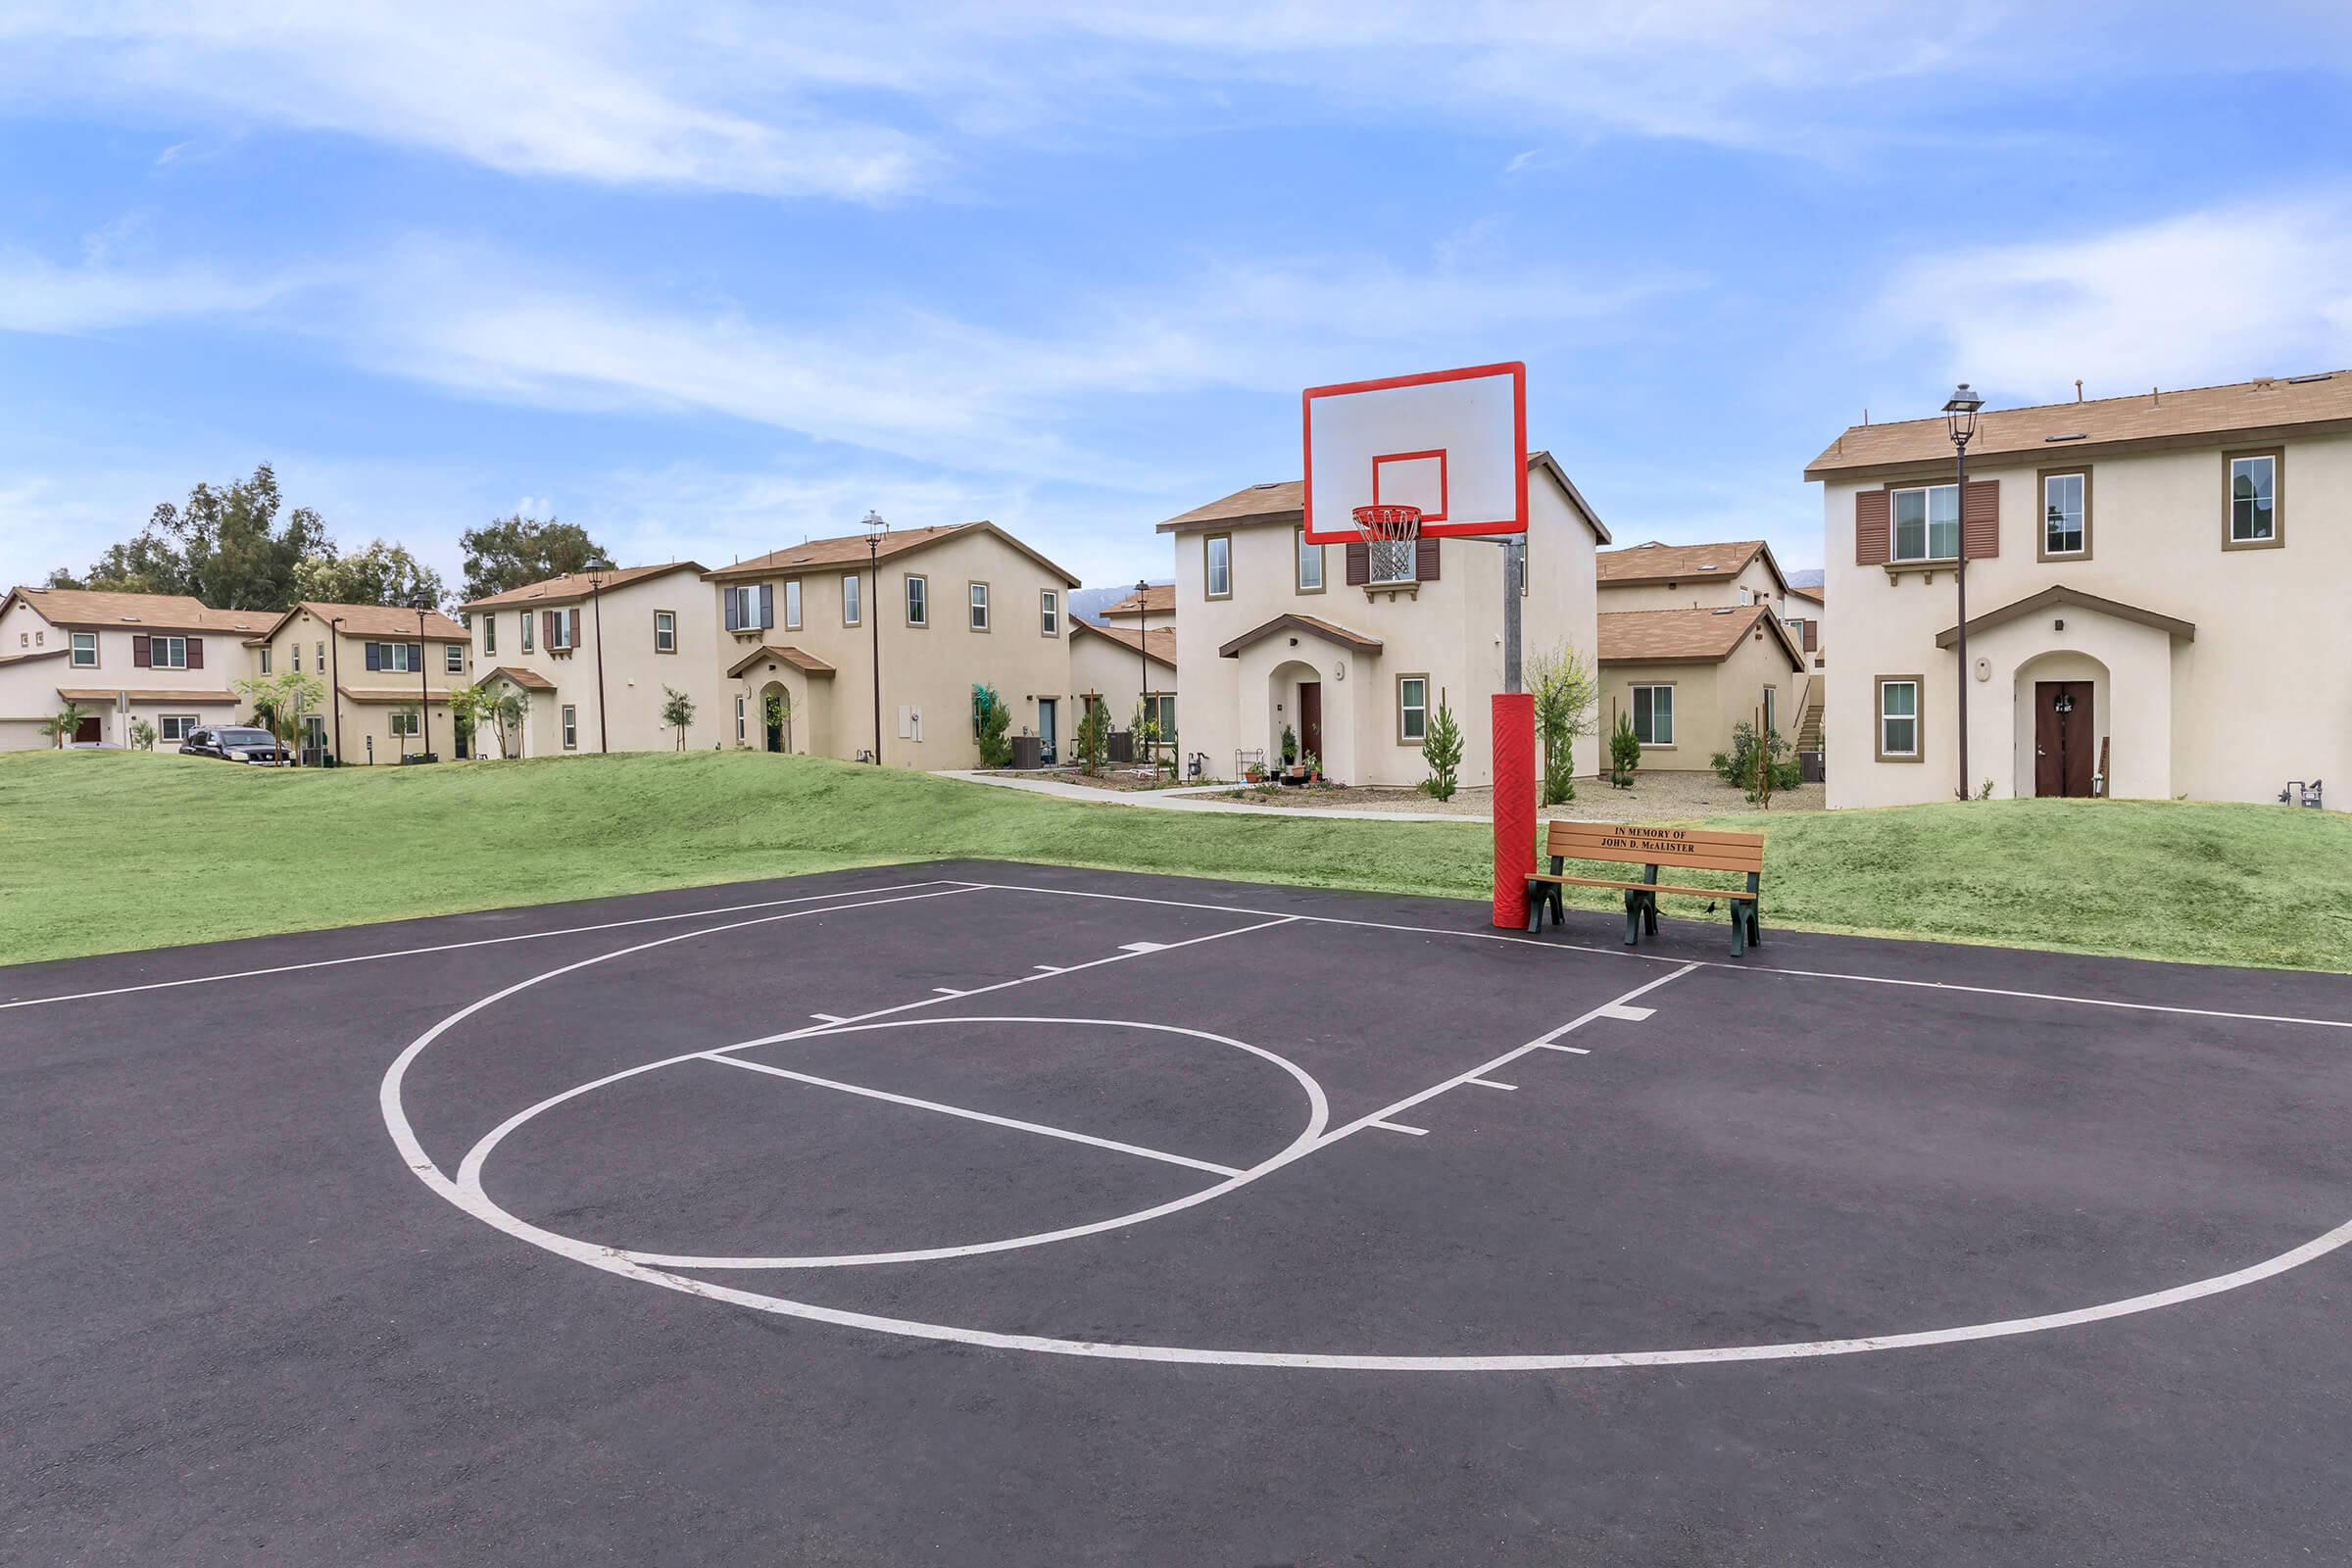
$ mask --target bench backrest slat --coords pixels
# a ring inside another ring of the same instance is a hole
[[[1638,824],[1593,823],[1553,820],[1547,826],[1545,855],[1564,858],[1736,872],[1761,872],[1763,865],[1764,835],[1698,829],[1656,828]]]

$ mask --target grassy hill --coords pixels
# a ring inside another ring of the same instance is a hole
[[[1490,830],[1475,821],[1382,822],[1168,812],[1054,800],[899,770],[748,753],[635,754],[407,768],[270,771],[166,755],[36,752],[0,755],[0,963],[936,858],[975,857],[1486,900]],[[2341,813],[2236,805],[2017,801],[1770,817],[1765,925],[1880,932],[2204,961],[2352,970],[2352,819]]]

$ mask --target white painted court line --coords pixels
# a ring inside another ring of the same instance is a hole
[[[1165,945],[1152,942],[1135,942],[1121,945],[1121,951],[1139,955],[1159,951]]]
[[[1061,966],[1046,964],[1037,964],[1032,967],[1045,974],[1057,974],[1063,972]]]
[[[2352,1020],[2206,1008],[1927,980],[1792,968],[1723,959],[1688,959],[1612,945],[1601,947],[1519,933],[1421,925],[1314,914],[1296,914],[1291,917],[1304,922],[1510,944],[1603,958],[1626,958],[1657,964],[1677,963],[1702,968],[1988,996],[2115,1009],[2238,1021],[2300,1025],[2352,1031]],[[995,890],[1146,904],[1248,915],[1266,915],[1273,911],[1197,902],[1018,884],[970,884]]]
[[[842,1016],[828,1013],[816,1012],[809,1015],[812,1019],[827,1023],[838,1023],[844,1020]]]
[[[964,996],[965,992],[959,989],[947,987],[933,987],[934,993],[944,998],[955,998]]]
[[[1428,1129],[1379,1119],[1367,1125],[1382,1130],[1417,1137],[1424,1137],[1428,1135]]]
[[[700,918],[839,899],[858,899],[872,894],[896,894],[930,888],[953,892],[979,891],[985,885],[945,879],[934,879],[908,884],[894,884],[868,889],[851,889],[706,909],[698,909],[542,931],[518,933],[407,949],[358,955],[280,965],[0,1003],[1,1010],[236,980],[243,980],[329,967],[620,929],[662,922]],[[317,935],[313,932],[283,935]]]
[[[1241,1169],[1188,1156],[1069,1130],[857,1085],[730,1055],[711,1055],[705,1058],[716,1063],[741,1068],[842,1093],[1089,1146],[1230,1177],[1242,1175]]]
[[[1609,1008],[1603,1015],[1611,1019],[1637,1022],[1645,1020],[1652,1016],[1655,1009],[1647,1007],[1634,1006],[1623,1006]]]
[[[1482,1078],[1473,1078],[1466,1081],[1469,1085],[1507,1092],[1515,1092],[1518,1086],[1512,1084],[1494,1081]]]
[[[1540,1043],[1537,1049],[1580,1054],[1591,1054],[1590,1050],[1583,1048],[1549,1042]]]

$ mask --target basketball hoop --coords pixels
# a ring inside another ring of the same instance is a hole
[[[1354,507],[1352,514],[1357,530],[1366,543],[1409,543],[1419,539],[1423,513],[1421,507],[1406,505],[1376,505]]]

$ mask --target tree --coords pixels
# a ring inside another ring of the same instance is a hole
[[[663,723],[676,730],[676,751],[685,751],[685,733],[695,717],[696,707],[690,696],[664,685],[663,690],[664,702],[661,714]]]
[[[464,598],[470,601],[566,573],[596,568],[612,569],[615,563],[581,527],[551,517],[543,521],[516,514],[461,533],[465,571]]]
[[[1074,738],[1077,755],[1083,772],[1089,776],[1098,776],[1104,767],[1108,747],[1108,722],[1106,709],[1102,702],[1090,700],[1084,704],[1084,711]]]
[[[1635,732],[1630,713],[1620,713],[1616,727],[1610,738],[1610,781],[1615,788],[1631,789],[1641,761],[1642,746]]]
[[[1463,754],[1463,738],[1442,689],[1440,707],[1428,726],[1422,750],[1430,774],[1420,787],[1439,801],[1449,801],[1458,789],[1458,769]]]
[[[158,737],[156,726],[144,717],[133,720],[129,730],[129,737],[132,745],[140,750],[153,751]]]
[[[68,699],[57,712],[38,726],[38,732],[51,739],[56,747],[63,748],[71,741],[82,723],[91,716],[90,711],[81,708],[77,702]]]
[[[333,604],[410,606],[420,594],[434,606],[447,602],[447,589],[439,572],[417,561],[405,547],[378,537],[360,552],[339,556],[332,546],[300,561],[293,569],[296,598]]]
[[[513,757],[515,747],[510,745],[511,738],[517,744],[528,712],[528,695],[510,685],[495,687],[477,684],[466,691],[478,723],[487,721],[495,731],[499,755],[502,760]]]
[[[321,705],[325,695],[324,682],[316,675],[288,669],[272,675],[242,678],[231,682],[232,688],[252,704],[256,723],[268,728],[287,754],[298,756],[300,731],[304,714]]]
[[[50,573],[49,585],[113,591],[189,595],[216,609],[278,612],[291,608],[297,599],[296,569],[306,559],[335,555],[321,516],[312,508],[295,508],[280,524],[281,498],[272,469],[265,463],[248,479],[218,487],[200,481],[190,492],[184,506],[158,505],[141,534],[111,546],[79,578],[63,569]]]
[[[1011,714],[992,686],[976,683],[973,689],[979,758],[983,768],[1003,768],[1010,764],[1012,748],[1007,734]]]
[[[1529,671],[1529,687],[1534,698],[1536,727],[1543,746],[1543,784],[1541,805],[1551,806],[1575,799],[1574,749],[1577,739],[1593,732],[1599,687],[1590,664],[1565,641],[1534,659]]]

